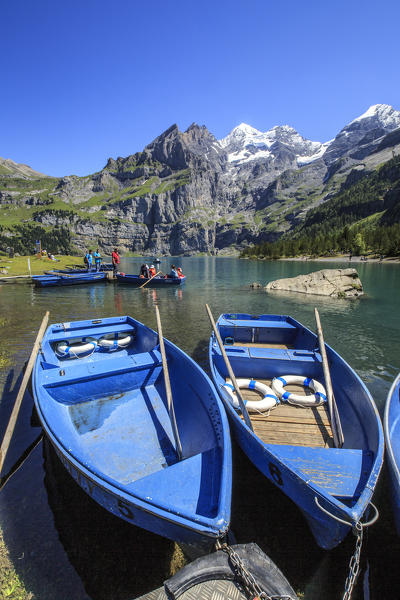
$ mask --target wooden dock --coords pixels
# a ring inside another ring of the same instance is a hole
[[[29,275],[20,275],[16,276],[0,276],[0,284],[7,284],[5,283],[14,284],[28,284],[32,283],[32,277]]]

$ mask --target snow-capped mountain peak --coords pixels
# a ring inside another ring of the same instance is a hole
[[[244,123],[242,123],[236,127],[224,138],[218,141],[219,145],[223,148],[234,145],[238,143],[242,146],[242,145],[246,145],[252,140],[258,137],[263,135],[262,132]]]
[[[346,125],[337,135],[334,139],[324,143],[303,138],[294,128],[288,125],[277,125],[265,132],[259,130],[245,123],[238,125],[225,137],[216,143],[225,151],[229,163],[233,166],[240,166],[245,163],[256,161],[266,161],[276,168],[278,162],[286,168],[296,168],[324,157],[325,162],[330,163],[357,146],[373,143],[374,140],[400,127],[400,112],[388,104],[377,104],[370,107],[361,115]]]
[[[373,119],[377,121],[377,123],[386,129],[394,129],[400,126],[400,111],[395,110],[392,106],[385,104],[377,104],[371,106],[361,115],[349,123],[348,127],[349,126],[355,123],[357,123],[366,119]]]
[[[301,164],[314,160],[314,155],[318,154],[318,158],[322,155],[325,148],[320,142],[313,142],[304,138],[292,127],[288,125],[275,126],[264,133],[244,123],[242,123],[236,127],[224,138],[218,141],[219,145],[227,152],[228,158],[228,162],[238,165],[256,160],[275,159],[276,155],[286,149],[286,154],[291,154],[295,163],[297,157],[305,157]]]
[[[368,108],[368,110],[345,126],[337,135],[327,149],[324,159],[328,164],[333,162],[350,151],[361,146],[365,149],[361,152],[370,152],[372,147],[376,140],[383,136],[400,127],[400,111],[395,110],[393,107],[385,104],[376,104]],[[362,156],[359,152],[357,156]]]

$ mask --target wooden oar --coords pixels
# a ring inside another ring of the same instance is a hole
[[[320,350],[326,387],[328,402],[331,423],[335,447],[342,447],[344,442],[344,438],[340,419],[333,391],[329,367],[326,351],[322,328],[319,315],[317,308],[315,308],[315,316]]]
[[[42,339],[46,328],[49,316],[49,311],[47,311],[43,319],[34,344],[24,375],[12,412],[6,429],[0,449],[0,474],[3,467],[14,430],[24,394],[29,380],[40,345]]]
[[[14,474],[18,471],[29,457],[33,451],[43,438],[43,430],[39,435],[30,445],[23,453],[16,462],[11,468],[9,472],[0,478],[0,492]]]
[[[145,282],[145,283],[140,286],[139,285],[139,289],[143,287],[153,279],[159,274],[162,272],[160,271],[157,272],[157,273]]]
[[[205,306],[217,340],[220,348],[221,353],[224,359],[228,372],[236,393],[241,411],[243,415],[245,422],[249,428],[253,431],[253,427],[247,410],[244,402],[234,374],[227,355],[221,338],[217,328],[215,322],[208,304],[205,305]]]
[[[163,336],[160,316],[158,306],[155,305],[160,351],[162,359],[164,379],[166,391],[168,410],[175,442],[175,447],[179,460],[181,460],[183,456],[182,448],[176,421],[171,388],[168,368],[166,356]]]

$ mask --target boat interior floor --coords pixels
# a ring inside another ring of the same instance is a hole
[[[264,413],[249,413],[255,434],[266,444],[280,445],[279,456],[285,463],[298,471],[308,481],[317,485],[349,506],[353,506],[358,499],[368,477],[373,461],[373,452],[363,449],[335,448],[331,429],[327,404],[305,408],[281,402],[276,408]],[[241,389],[243,400],[261,399],[260,395],[253,390]],[[303,386],[289,385],[285,388],[297,394],[305,394]],[[266,385],[271,385],[271,379],[259,380]]]
[[[282,403],[269,411],[262,413],[253,412],[249,413],[255,434],[265,443],[318,447],[333,447],[333,436],[329,416],[327,404],[311,407],[301,407],[286,403]],[[241,389],[243,400],[261,400],[260,394],[253,390]],[[305,391],[303,387],[295,384],[289,384],[285,389],[300,395],[310,393]],[[258,379],[262,383],[271,386],[271,379]]]
[[[164,401],[154,385],[128,390],[122,393],[95,398],[68,406],[69,415],[76,435],[76,452],[80,457],[80,461],[101,476],[106,476],[126,491],[168,511],[172,509],[184,516],[197,515],[208,518],[217,518],[218,508],[221,454],[211,440],[207,448],[203,443],[203,450],[179,460],[174,445],[174,439],[168,411]]]
[[[98,398],[89,398],[84,402],[68,406],[71,422],[78,435],[77,442],[81,451],[85,453],[85,460],[96,467],[98,471],[123,484],[137,480],[177,462],[173,441],[174,440],[167,408],[153,385],[145,388],[134,389],[110,396]]]

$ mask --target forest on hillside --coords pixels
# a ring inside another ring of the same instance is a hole
[[[357,255],[374,254],[396,256],[400,256],[400,157],[395,157],[368,175],[319,206],[310,210],[302,223],[275,242],[267,242],[244,249],[240,256],[245,257],[266,257],[270,258],[293,257],[301,255],[320,256],[342,253],[351,253]]]
[[[390,226],[370,227],[356,226],[352,227],[346,226],[342,229],[338,229],[329,234],[322,234],[314,236],[301,236],[294,238],[285,237],[275,242],[268,242],[247,248],[242,251],[241,257],[269,258],[292,257],[305,255],[310,256],[329,256],[339,253],[347,253],[357,255],[364,255],[371,254],[387,256],[400,256],[400,223]]]
[[[42,248],[46,248],[54,254],[70,254],[72,250],[71,238],[71,234],[67,227],[63,226],[48,228],[42,226],[34,223],[26,223],[12,226],[12,236],[9,229],[0,225],[0,251],[7,252],[12,248],[14,252],[23,255],[33,254],[35,251],[35,244],[37,240],[41,240]]]

